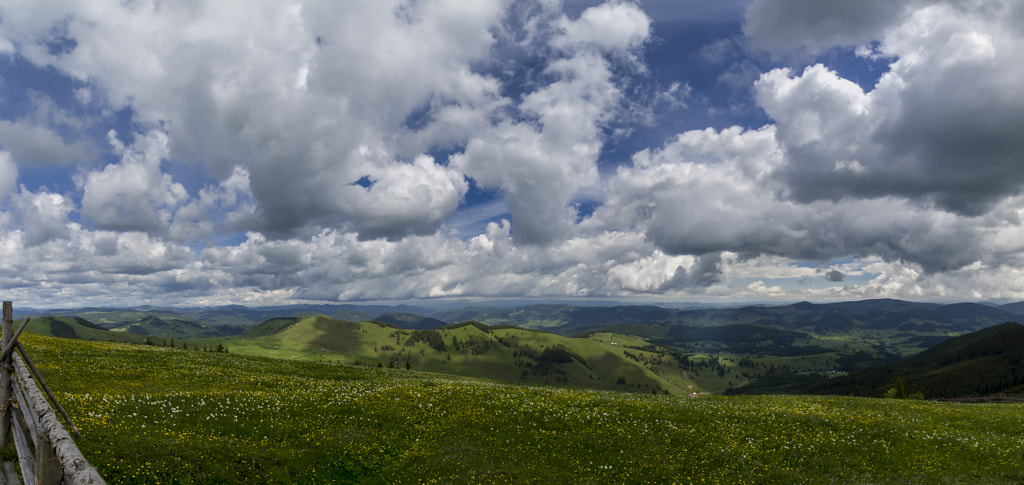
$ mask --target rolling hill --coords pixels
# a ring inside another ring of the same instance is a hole
[[[491,379],[514,383],[541,384],[645,392],[703,392],[721,379],[708,371],[704,380],[679,362],[680,355],[667,348],[651,345],[643,339],[608,333],[596,334],[586,338],[572,338],[551,333],[514,327],[491,327],[474,321],[425,330],[407,329],[379,321],[355,322],[318,317],[271,319],[248,330],[242,335],[222,340],[231,353],[288,359],[321,360],[375,367],[403,367],[433,372]]]
[[[46,336],[84,340],[105,341],[114,341],[141,344],[147,342],[148,336],[124,332],[113,332],[80,317],[46,317],[32,318],[24,331]]]
[[[352,305],[299,305],[253,308],[235,306],[200,309],[141,307],[132,309],[84,308],[78,312],[63,310],[32,324],[30,331],[73,338],[183,346],[210,350],[222,345],[235,352],[289,359],[327,360],[368,365],[399,366],[513,382],[592,387],[603,389],[693,391],[718,392],[740,386],[753,392],[796,392],[824,378],[895,363],[956,336],[1019,319],[1015,304],[1000,307],[969,303],[946,305],[883,299],[823,304],[804,302],[782,306],[751,306],[727,309],[673,309],[650,306],[580,307],[564,304],[533,305],[513,308],[464,307],[432,312],[411,306]],[[451,324],[453,318],[465,318],[469,321],[483,321],[469,326]],[[584,347],[602,341],[604,355]],[[595,366],[597,361],[609,363],[613,371]],[[561,345],[567,352],[550,350]]]
[[[848,375],[791,389],[796,392],[882,397],[893,386],[897,377],[901,379],[908,393],[920,393],[926,398],[951,398],[1006,393],[1024,393],[1024,326],[1017,323],[1005,323],[949,339],[920,353],[889,365],[867,368]]]

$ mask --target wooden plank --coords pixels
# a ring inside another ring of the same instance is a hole
[[[18,419],[12,419],[12,432],[21,470],[26,483],[35,484],[35,471],[36,467],[35,460],[35,451],[30,445],[26,433]]]
[[[0,417],[0,449],[5,449],[9,446],[11,425],[10,412],[6,411],[11,398],[11,378],[10,359],[4,361],[0,361],[0,405],[5,412]],[[13,334],[13,303],[10,301],[4,301],[2,305],[2,327],[0,327],[0,348],[4,348],[11,341]]]
[[[61,462],[56,453],[47,433],[40,433],[37,438],[35,445],[36,451],[35,474],[35,485],[60,485],[63,473]]]
[[[0,468],[0,485],[20,485],[20,483],[17,470],[12,462],[2,462],[2,468]]]
[[[9,357],[13,352],[18,342],[18,338],[30,321],[30,317],[26,317],[24,321],[14,333],[10,339],[7,339],[5,344],[3,344],[3,350],[0,354],[0,361],[5,360],[10,360]]]
[[[12,414],[12,419],[18,417],[26,421],[25,426],[30,434],[30,440],[34,443],[37,435],[41,429],[37,416],[30,402],[25,396],[18,382],[16,377],[12,382],[12,390],[21,413],[16,411]]]
[[[75,444],[72,438],[64,428],[56,414],[40,391],[31,377],[29,371],[19,355],[13,355],[14,367],[26,396],[31,403],[39,419],[40,426],[50,440],[63,467],[66,483],[78,485],[93,484],[106,484],[93,466],[89,464]]]

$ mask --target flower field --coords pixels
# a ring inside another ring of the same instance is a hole
[[[84,435],[78,446],[109,483],[492,483],[557,481],[579,483],[1009,483],[1024,482],[1024,407],[1012,404],[963,404],[854,398],[769,396],[696,398],[508,385],[408,371],[270,359],[121,344],[67,340],[25,334],[21,339]]]

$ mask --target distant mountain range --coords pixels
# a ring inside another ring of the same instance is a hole
[[[64,309],[14,308],[19,318],[47,316],[81,317],[108,328],[137,322],[148,316],[192,322],[208,326],[230,326],[249,327],[271,318],[293,316],[321,315],[353,321],[380,320],[406,328],[435,328],[452,323],[475,320],[488,325],[509,325],[553,331],[562,334],[577,333],[612,324],[643,324],[709,326],[744,323],[796,328],[814,327],[820,331],[832,329],[844,330],[857,327],[876,328],[934,324],[955,332],[962,332],[998,323],[1020,319],[1024,316],[1024,301],[996,306],[978,303],[937,304],[887,299],[867,300],[820,304],[805,302],[779,306],[754,305],[736,308],[693,308],[681,309],[647,305],[581,306],[566,304],[541,304],[512,307],[484,306],[455,307],[438,310],[408,305],[299,305],[250,307],[235,305],[200,308],[181,308],[146,306],[131,308],[88,307]]]

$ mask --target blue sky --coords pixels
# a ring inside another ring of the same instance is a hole
[[[1008,0],[909,1],[481,0],[89,2],[0,2],[0,291],[23,306],[268,304],[320,302],[486,299],[671,302],[823,301],[886,297],[933,301],[1022,301],[1024,144],[1024,72],[1018,54],[1024,45],[1024,5]]]

